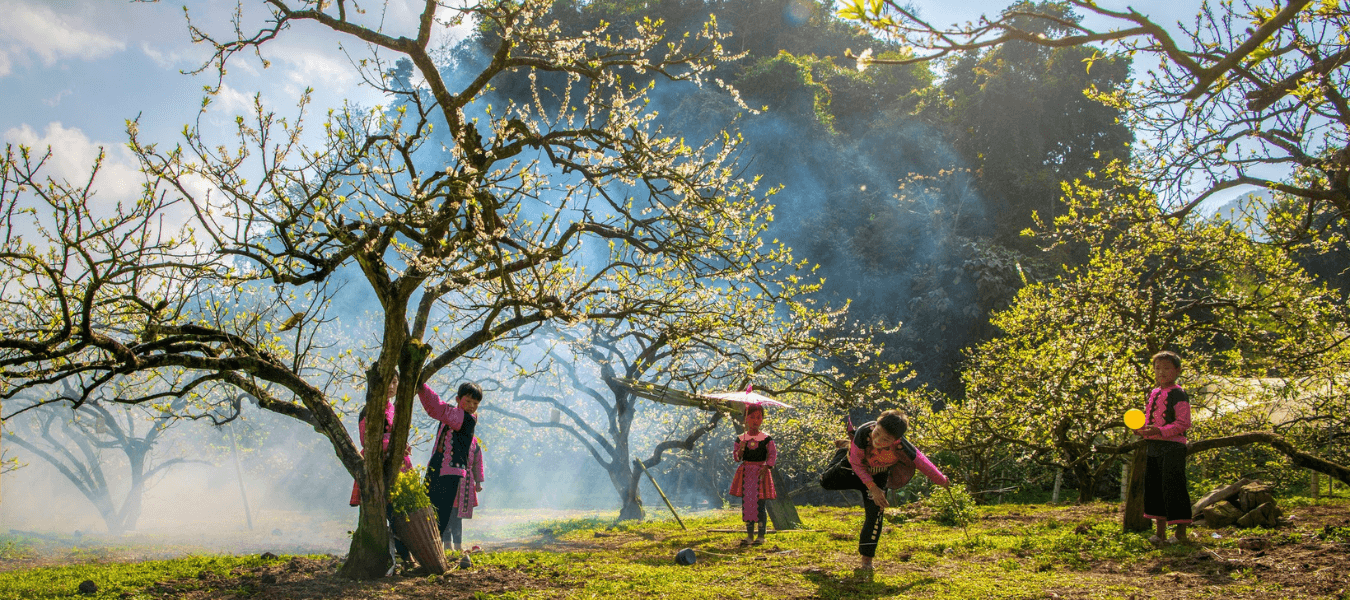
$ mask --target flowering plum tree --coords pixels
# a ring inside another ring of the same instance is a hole
[[[225,39],[190,21],[193,38],[214,51],[204,67],[223,79],[227,64],[257,54],[304,21],[366,44],[370,54],[352,61],[365,80],[393,98],[389,107],[333,109],[316,130],[306,129],[307,92],[295,117],[281,117],[256,101],[251,115],[239,117],[233,145],[205,139],[199,126],[188,126],[183,143],[168,149],[142,139],[135,122],[129,124],[130,145],[146,178],[140,199],[110,207],[94,202],[94,178],[77,184],[47,177],[42,152],[10,147],[0,165],[0,395],[6,397],[65,380],[78,381],[77,406],[109,383],[159,371],[173,372],[174,394],[208,393],[215,387],[256,397],[259,407],[308,422],[329,440],[338,459],[361,485],[361,512],[342,575],[355,578],[381,577],[387,571],[386,490],[405,451],[415,389],[422,381],[483,349],[551,322],[617,320],[658,310],[632,282],[648,276],[685,290],[751,272],[780,251],[758,239],[772,208],[733,164],[739,138],[727,131],[694,146],[655,125],[646,104],[654,85],[628,85],[633,74],[694,86],[714,64],[728,58],[714,23],[679,39],[666,39],[660,22],[640,21],[634,35],[611,36],[606,25],[563,34],[543,1],[424,2],[418,19],[403,33],[391,32],[354,2],[269,0],[245,4],[266,14],[255,27],[242,9]],[[356,286],[371,297],[377,337],[365,373],[333,359],[346,351],[318,342],[334,330],[330,299],[341,285]],[[396,417],[388,431],[384,419],[366,419],[364,439],[391,438],[387,451],[372,443],[363,455],[339,418],[342,372],[365,379],[365,412],[378,415],[397,372]],[[452,80],[436,31],[465,22],[473,24],[492,50],[481,64]],[[534,102],[486,103],[497,80],[527,74]],[[405,78],[393,67],[401,58],[411,65]]]

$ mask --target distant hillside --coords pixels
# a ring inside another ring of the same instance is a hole
[[[1267,208],[1271,198],[1267,190],[1259,190],[1239,195],[1215,209],[1212,215],[1235,223],[1240,223],[1249,216],[1258,222],[1264,221],[1267,214]]]

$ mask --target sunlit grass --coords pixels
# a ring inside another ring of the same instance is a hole
[[[226,575],[231,569],[256,567],[277,562],[265,561],[257,556],[193,556],[175,560],[96,564],[81,564],[57,567],[46,567],[0,573],[0,600],[24,600],[50,598],[134,598],[157,582],[178,579],[198,579],[198,590],[210,586],[209,581],[202,578],[203,574]],[[93,581],[99,591],[91,596],[79,593],[79,585],[86,580]],[[184,592],[192,587],[179,587]]]
[[[1225,530],[1220,538],[1211,538],[1209,529],[1198,532],[1201,545],[1155,548],[1146,541],[1147,533],[1125,533],[1120,530],[1118,505],[1101,503],[1080,507],[1009,504],[976,508],[976,518],[967,528],[937,525],[918,511],[907,517],[891,516],[883,534],[874,574],[856,572],[856,540],[862,517],[858,508],[798,507],[806,530],[771,534],[765,546],[741,547],[739,511],[725,510],[683,515],[685,529],[668,517],[644,522],[614,522],[614,514],[604,513],[512,523],[509,531],[524,543],[487,543],[514,549],[477,554],[474,568],[497,572],[509,571],[536,583],[496,595],[477,593],[482,598],[764,598],[803,597],[837,599],[890,598],[1046,598],[1052,594],[1098,598],[1145,597],[1174,566],[1210,549],[1231,551],[1241,536],[1261,535],[1278,544],[1300,544],[1311,538],[1312,532],[1286,528],[1278,530]],[[256,556],[194,556],[178,560],[125,563],[103,561],[95,551],[72,559],[86,564],[0,573],[0,599],[74,597],[80,581],[91,579],[101,588],[95,598],[155,597],[155,583],[176,580],[175,589],[185,592],[213,585],[203,571],[220,575],[265,564]],[[1247,569],[1221,573],[1223,596],[1282,595],[1284,590]],[[17,556],[33,550],[22,537],[0,537],[0,550]],[[399,598],[399,578],[375,584],[373,597]],[[673,558],[682,547],[695,549],[698,561],[692,566],[678,566]],[[450,585],[458,579],[427,577],[428,585]],[[256,590],[217,590],[246,597]],[[1195,597],[1207,597],[1208,588],[1195,590]],[[1346,500],[1321,500],[1322,505]]]
[[[1115,511],[1099,510],[1101,517],[1069,522],[1049,518],[1014,527],[973,524],[968,530],[918,521],[891,525],[883,536],[875,573],[871,579],[855,576],[857,531],[862,516],[855,508],[813,507],[800,509],[808,531],[772,534],[764,547],[740,548],[738,533],[713,533],[710,529],[739,529],[738,512],[728,511],[684,518],[689,530],[683,530],[673,521],[617,524],[597,517],[541,523],[539,530],[563,542],[596,542],[597,537],[611,549],[578,553],[514,552],[485,555],[478,563],[531,572],[560,583],[554,588],[516,593],[521,598],[656,597],[709,598],[742,597],[750,598],[807,597],[833,598],[914,597],[949,598],[1043,598],[1045,588],[1066,589],[1080,586],[1076,572],[1099,560],[1125,561],[1160,555],[1142,535],[1120,533]],[[1037,513],[1052,509],[1031,506],[979,508],[980,514]],[[686,547],[697,549],[699,560],[693,567],[679,567],[673,561],[676,551]]]

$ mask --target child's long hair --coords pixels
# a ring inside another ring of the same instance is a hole
[[[758,413],[763,417],[764,411],[763,406],[759,404],[747,403],[744,408],[744,412],[743,417],[749,417],[751,414]]]
[[[898,439],[903,438],[908,429],[909,423],[907,416],[900,410],[893,409],[885,411],[878,417],[877,422],[887,433]]]

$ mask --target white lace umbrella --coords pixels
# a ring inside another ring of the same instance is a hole
[[[792,408],[792,406],[767,396],[753,392],[753,386],[747,386],[746,390],[742,391],[734,391],[703,394],[703,396],[710,398],[743,404],[755,404],[773,406],[785,408]]]

